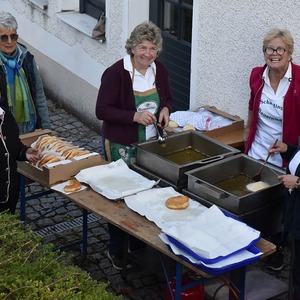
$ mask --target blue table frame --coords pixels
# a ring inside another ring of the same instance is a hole
[[[31,200],[36,199],[55,192],[48,187],[46,191],[40,192],[27,196],[26,193],[26,178],[24,175],[20,174],[20,220],[25,223],[26,223],[26,202]],[[83,214],[82,227],[82,240],[79,240],[64,246],[59,247],[58,249],[62,250],[62,251],[76,246],[82,244],[82,254],[85,258],[86,257],[87,253],[87,244],[88,244],[87,240],[88,236],[87,235],[88,228],[87,217],[88,213],[86,209],[82,209]],[[63,204],[47,211],[43,214],[31,221],[35,221],[46,216],[48,214],[60,208],[65,206],[67,204]]]

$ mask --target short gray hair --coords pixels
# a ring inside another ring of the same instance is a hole
[[[126,40],[125,48],[128,54],[132,55],[132,49],[144,41],[148,41],[156,45],[157,49],[157,54],[162,51],[162,39],[161,32],[160,28],[150,21],[146,21],[136,26],[131,33],[130,37]]]
[[[14,16],[8,12],[1,11],[0,14],[0,28],[4,28],[14,30],[16,31],[18,27],[18,24]]]
[[[275,38],[280,37],[282,40],[286,45],[286,50],[291,54],[293,54],[294,48],[294,41],[292,36],[289,30],[285,29],[273,28],[267,32],[264,38],[263,43],[263,51],[264,53],[269,42]]]

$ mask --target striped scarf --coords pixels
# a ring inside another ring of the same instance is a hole
[[[9,56],[4,54],[5,53],[0,52],[0,58],[3,63],[5,67],[4,69],[6,78],[7,86],[7,95],[8,105],[10,110],[14,116],[20,130],[20,134],[30,132],[34,130],[36,126],[36,120],[37,120],[35,107],[33,101],[28,84],[23,68],[18,64],[19,52],[18,48],[13,55]]]

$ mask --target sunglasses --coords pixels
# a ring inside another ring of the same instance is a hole
[[[17,34],[13,34],[9,35],[1,35],[0,38],[1,42],[7,42],[10,37],[11,41],[16,41],[18,39],[19,35]]]

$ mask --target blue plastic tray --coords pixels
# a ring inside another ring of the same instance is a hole
[[[219,268],[207,266],[208,265],[198,264],[194,264],[189,261],[185,256],[181,255],[179,255],[182,259],[196,266],[201,270],[209,274],[214,275],[224,274],[225,273],[233,270],[247,265],[251,263],[253,263],[259,260],[261,256],[257,256],[240,261],[236,263],[231,264],[224,267]],[[247,249],[246,250],[252,253],[253,253],[253,255],[257,254],[261,252],[257,247],[253,246],[252,246]],[[169,249],[173,252],[170,246],[168,244]]]

